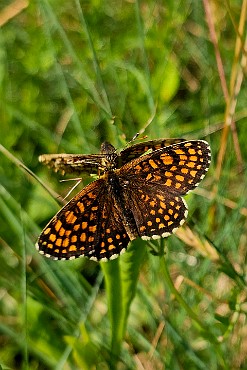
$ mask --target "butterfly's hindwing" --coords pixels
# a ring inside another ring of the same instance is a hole
[[[121,253],[121,249],[126,249],[129,239],[121,223],[116,220],[115,217],[112,199],[107,184],[104,179],[99,179],[90,184],[80,192],[56,214],[43,231],[40,236],[37,245],[40,252],[48,257],[56,259],[70,259],[82,256],[86,256],[94,260],[107,259],[113,258]]]

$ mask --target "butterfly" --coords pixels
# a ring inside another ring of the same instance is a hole
[[[204,140],[160,139],[136,144],[128,147],[119,152],[108,142],[102,143],[100,153],[88,155],[78,154],[65,154],[43,155],[39,157],[40,161],[55,170],[64,173],[78,173],[99,174],[98,178],[80,191],[55,215],[43,230],[36,244],[36,248],[41,254],[54,259],[65,260],[85,256],[96,261],[106,261],[116,258],[125,251],[130,241],[140,237],[145,240],[166,237],[175,232],[184,222],[188,213],[187,206],[182,196],[195,188],[204,177],[210,165],[211,153],[209,144]]]

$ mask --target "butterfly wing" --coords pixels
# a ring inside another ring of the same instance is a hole
[[[152,140],[132,145],[129,147],[125,149],[120,152],[118,160],[119,162],[119,167],[122,166],[127,163],[134,159],[139,157],[148,151],[154,151],[170,145],[184,141],[186,140],[181,138],[176,139],[174,138],[170,138],[168,139],[164,139]]]
[[[56,172],[60,172],[63,174],[72,173],[76,173],[80,174],[82,173],[93,174],[97,174],[98,170],[102,165],[102,159],[104,156],[100,154],[85,155],[81,154],[44,154],[39,157],[39,161],[55,171]]]
[[[94,260],[104,260],[113,259],[126,250],[129,240],[129,238],[123,226],[120,216],[114,206],[114,201],[106,181],[102,178],[91,183],[83,189],[55,215],[42,232],[36,245],[39,252],[47,257],[55,259],[71,259],[83,256],[86,256]]]
[[[128,163],[120,169],[120,182],[125,190],[125,197],[128,201],[136,223],[139,235],[144,239],[161,237],[166,237],[175,231],[178,227],[182,225],[187,216],[187,207],[185,201],[180,197],[197,186],[206,173],[210,163],[210,146],[204,141],[186,141],[163,148],[143,156]]]
[[[128,196],[129,204],[133,214],[138,231],[139,236],[143,239],[156,239],[160,237],[166,237],[175,232],[184,222],[188,213],[185,201],[179,196],[174,196],[173,194],[164,192],[161,186],[150,187],[145,185],[145,183],[136,181],[129,189]]]
[[[184,195],[189,191],[195,188],[203,178],[208,170],[210,164],[211,154],[210,148],[207,142],[200,140],[194,141],[192,140],[183,142],[162,148],[128,163],[121,168],[121,175],[134,179],[142,179],[146,185],[153,186],[158,184],[162,186],[163,192],[169,192],[178,195]]]

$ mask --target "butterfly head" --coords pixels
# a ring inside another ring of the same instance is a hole
[[[112,170],[116,169],[117,165],[117,160],[118,156],[114,147],[114,146],[107,142],[103,142],[101,146],[102,161],[102,166],[108,170]]]

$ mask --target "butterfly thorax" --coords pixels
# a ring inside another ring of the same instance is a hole
[[[101,154],[104,155],[102,159],[103,172],[104,172],[102,177],[106,182],[109,186],[109,194],[111,199],[114,204],[115,211],[116,213],[116,217],[120,219],[124,226],[130,240],[136,239],[138,232],[134,219],[133,214],[128,206],[128,199],[126,199],[127,194],[126,189],[128,181],[120,176],[119,177],[120,171],[118,168],[118,163],[119,157],[114,146],[107,142],[103,142],[101,146]]]
[[[109,186],[109,192],[110,198],[114,204],[116,214],[115,216],[122,222],[129,237],[131,241],[136,238],[138,234],[137,226],[136,225],[133,214],[129,206],[128,201],[128,192],[127,190],[129,182],[126,178],[119,176],[119,170],[117,169],[115,170],[110,170],[105,173],[104,177]]]

